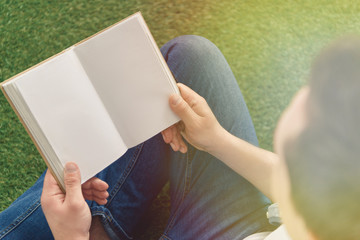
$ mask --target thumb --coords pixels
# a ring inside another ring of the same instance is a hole
[[[189,105],[182,97],[177,94],[172,94],[174,95],[171,95],[169,100],[171,109],[173,110],[175,114],[179,116],[183,121],[186,124],[191,123],[197,116],[197,114],[193,111]]]
[[[70,200],[70,201],[74,200],[83,199],[83,197],[81,187],[81,178],[80,171],[78,167],[75,163],[71,162],[67,162],[65,166],[64,175],[64,182],[66,190],[66,201]]]

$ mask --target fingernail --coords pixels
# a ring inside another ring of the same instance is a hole
[[[164,141],[167,142],[169,141],[169,138],[167,133],[165,133],[163,134],[164,138]]]
[[[175,145],[172,143],[170,143],[171,146],[174,151],[175,151]]]
[[[71,163],[67,163],[65,166],[65,172],[68,173],[72,173],[77,171],[77,165],[76,167],[75,163],[69,162]]]
[[[172,100],[172,105],[176,105],[181,101],[181,97],[178,95],[174,95],[173,99]]]
[[[185,147],[183,146],[180,147],[180,152],[184,153],[185,151]]]

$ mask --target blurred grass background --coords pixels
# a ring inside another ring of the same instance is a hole
[[[32,0],[27,1],[15,0],[1,0],[0,5],[0,82],[53,55],[83,39],[137,11],[141,11],[159,47],[174,37],[185,34],[194,34],[204,36],[216,44],[225,55],[239,83],[253,119],[261,147],[272,150],[272,136],[277,120],[295,92],[305,83],[314,56],[331,41],[341,36],[360,32],[360,23],[359,19],[360,7],[359,1],[343,0],[190,0],[79,0],[70,1]],[[45,165],[30,139],[3,95],[0,95],[0,212],[4,209],[36,181],[37,177],[45,170]],[[152,209],[151,226],[139,239],[158,239],[168,216],[168,197],[166,188],[154,203]]]

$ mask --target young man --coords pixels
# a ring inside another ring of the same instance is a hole
[[[225,59],[214,45],[203,38],[192,36],[182,36],[171,41],[162,48],[162,52],[176,79],[185,84],[179,84],[182,97],[175,95],[170,97],[169,103],[174,112],[183,120],[163,132],[163,140],[158,136],[133,149],[97,177],[109,182],[109,198],[104,206],[91,202],[85,203],[81,193],[79,172],[75,165],[68,164],[65,173],[70,191],[66,196],[62,195],[50,174],[46,174],[42,199],[45,216],[56,239],[88,239],[91,220],[88,204],[94,217],[98,214],[109,238],[128,239],[135,233],[144,211],[167,179],[168,163],[170,167],[171,215],[161,239],[259,239],[259,235],[251,234],[272,230],[266,221],[265,212],[270,202],[257,189],[274,201],[279,202],[280,212],[285,226],[293,240],[316,239],[357,239],[359,235],[359,208],[355,205],[360,194],[355,185],[359,170],[356,159],[359,149],[357,125],[359,114],[355,104],[360,92],[359,76],[360,40],[343,40],[322,54],[314,65],[309,85],[301,89],[283,115],[276,130],[274,142],[276,154],[256,147],[257,141],[251,120],[235,79]],[[29,214],[22,218],[26,229],[9,218],[4,222],[12,224],[14,230],[8,230],[4,236],[37,236],[30,229],[31,222],[38,217]],[[107,196],[105,183],[97,183],[101,185],[92,197],[102,204]],[[23,195],[38,199],[41,187],[37,186]],[[42,222],[33,228],[42,229],[49,236],[46,223]],[[17,205],[26,213],[27,206],[23,203]],[[16,201],[7,211],[13,214]],[[170,151],[164,142],[169,143],[174,152]],[[37,214],[41,216],[41,210],[37,209]],[[39,185],[45,180],[39,179]]]

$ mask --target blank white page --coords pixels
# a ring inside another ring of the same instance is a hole
[[[86,72],[103,102],[126,145],[130,148],[148,139],[179,120],[178,118],[171,110],[168,103],[168,99],[170,95],[177,92],[176,84],[161,55],[146,26],[141,14],[135,14],[116,25],[80,44],[75,47],[75,51]]]
[[[127,149],[91,83],[88,79],[77,58],[71,49],[59,55],[21,75],[15,79],[15,83],[23,98],[52,147],[63,165],[69,161],[75,162],[80,166],[83,182],[90,178],[121,156]]]

